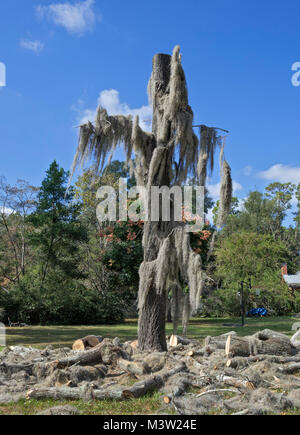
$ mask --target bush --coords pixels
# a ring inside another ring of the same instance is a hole
[[[266,308],[269,314],[276,315],[286,315],[291,313],[300,311],[300,296],[299,292],[290,291],[286,284],[282,283],[278,273],[268,273],[265,274],[259,283],[255,283],[251,290],[245,290],[245,308],[246,312],[254,308]],[[203,305],[202,314],[212,317],[237,316],[241,315],[240,299],[238,285],[234,288],[229,288],[219,289],[213,292],[213,294],[203,299]]]
[[[4,322],[5,320],[5,309],[1,307],[0,308],[0,322]]]
[[[202,310],[201,314],[208,317],[218,317],[235,316],[239,316],[241,313],[240,298],[239,298],[237,289],[230,289],[219,289],[214,291],[212,295],[202,299]]]
[[[41,289],[36,275],[33,272],[30,277],[28,276],[10,290],[9,294],[0,300],[1,304],[5,307],[6,315],[14,322],[24,322],[28,324],[59,324],[63,325],[96,324],[110,324],[117,323],[124,320],[123,312],[124,306],[124,302],[115,294],[111,290],[101,294],[95,290],[88,289],[78,282],[74,281],[66,281],[60,280],[58,275],[50,276],[45,283],[45,286]]]

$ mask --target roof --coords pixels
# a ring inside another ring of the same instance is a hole
[[[300,287],[300,272],[299,272],[295,275],[283,275],[283,277],[285,281],[289,286],[294,287]]]

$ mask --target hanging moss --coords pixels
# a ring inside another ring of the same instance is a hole
[[[217,147],[221,150],[219,161],[223,161],[225,143],[220,136],[217,129],[200,126],[200,142],[193,129],[193,112],[188,103],[188,93],[185,75],[181,63],[180,46],[175,46],[172,57],[160,54],[160,60],[169,64],[164,73],[169,77],[160,77],[154,67],[148,86],[149,99],[153,107],[153,133],[146,133],[140,128],[138,116],[133,122],[131,116],[108,116],[107,111],[99,106],[94,126],[91,122],[81,126],[78,146],[72,168],[72,175],[77,165],[84,165],[89,159],[94,162],[95,171],[101,171],[110,161],[118,145],[122,144],[126,154],[127,163],[138,184],[146,187],[149,194],[151,186],[180,185],[191,178],[199,180],[200,184],[205,187],[208,171],[212,172],[214,167],[214,158]],[[202,270],[201,257],[192,250],[184,227],[176,222],[145,223],[143,240],[144,252],[144,261],[140,268],[139,307],[142,311],[149,292],[154,287],[158,294],[165,294],[172,286],[178,290],[181,282],[188,283],[190,291],[190,304],[193,312],[198,309],[206,275]],[[223,226],[230,208],[232,192],[232,183],[229,165],[224,160],[221,189],[220,210],[218,226]]]

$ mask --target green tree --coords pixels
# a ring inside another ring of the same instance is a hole
[[[69,174],[54,161],[47,171],[37,198],[37,204],[35,212],[31,215],[30,220],[35,229],[30,237],[31,243],[37,251],[39,257],[40,277],[40,286],[42,289],[48,273],[57,269],[63,274],[65,278],[79,278],[83,276],[79,268],[80,261],[79,250],[80,242],[87,241],[87,233],[79,218],[80,214],[80,204],[74,201],[74,191],[72,187],[67,190],[67,183]]]
[[[266,187],[265,197],[270,200],[272,207],[272,214],[269,220],[269,229],[273,236],[277,240],[281,239],[282,233],[282,228],[283,222],[287,215],[288,210],[292,208],[291,202],[296,186],[291,183],[283,183],[275,182]]]
[[[291,272],[296,268],[291,254],[283,243],[279,241],[275,241],[271,235],[263,235],[252,232],[243,231],[234,233],[220,240],[219,245],[216,250],[216,276],[221,279],[224,285],[235,285],[244,279],[244,281],[252,277],[254,283],[260,283],[266,273],[275,273],[280,279],[280,267],[283,262],[287,262]]]
[[[31,262],[31,254],[28,243],[28,236],[31,229],[27,218],[34,208],[36,195],[39,188],[30,185],[27,181],[21,180],[17,180],[15,185],[8,184],[4,177],[0,177],[0,284],[7,286],[20,280],[20,277],[25,275],[27,264]]]
[[[295,239],[299,244],[300,238],[300,182],[297,186],[295,193],[296,198],[297,202],[297,210],[294,214],[295,228]]]

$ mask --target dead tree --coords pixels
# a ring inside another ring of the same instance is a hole
[[[118,144],[123,144],[127,157],[127,162],[139,186],[145,187],[150,199],[152,186],[163,187],[181,186],[191,176],[200,185],[205,186],[208,165],[213,168],[216,147],[220,146],[223,157],[222,141],[216,128],[201,127],[201,137],[200,142],[193,129],[193,112],[188,103],[188,94],[185,76],[181,63],[180,47],[176,46],[172,55],[158,54],[154,56],[152,73],[148,88],[149,97],[153,107],[153,116],[152,133],[145,132],[140,128],[138,116],[133,122],[130,116],[108,116],[107,111],[99,106],[95,123],[88,122],[80,127],[80,140],[74,160],[73,168],[91,158],[95,161],[95,170],[101,171],[109,163]],[[140,268],[139,307],[139,329],[138,334],[140,350],[166,350],[165,320],[167,291],[172,288],[180,288],[183,282],[189,285],[190,302],[193,309],[198,302],[199,290],[203,285],[203,275],[200,255],[196,254],[190,247],[189,236],[183,224],[172,219],[166,223],[160,217],[158,221],[145,221],[143,242],[144,260]],[[231,204],[232,183],[229,165],[224,160],[224,167],[220,209],[221,225],[225,220]],[[149,201],[149,214],[151,217],[151,201]],[[171,204],[171,217],[174,211]]]

